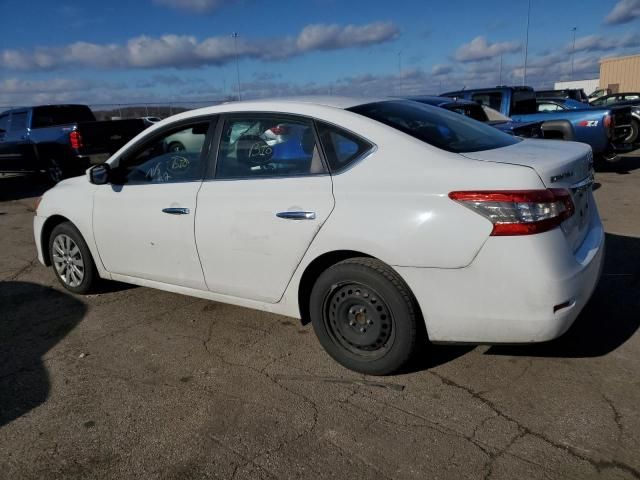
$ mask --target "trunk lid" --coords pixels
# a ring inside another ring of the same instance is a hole
[[[471,159],[490,162],[525,166],[534,169],[547,188],[563,188],[569,190],[575,207],[575,213],[562,223],[562,229],[572,250],[576,251],[582,243],[588,231],[591,209],[595,208],[591,191],[593,180],[593,157],[591,149],[588,145],[578,143],[553,140],[523,140],[517,144],[497,149],[475,152],[468,152],[461,155]]]

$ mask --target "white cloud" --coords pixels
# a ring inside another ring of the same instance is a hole
[[[578,52],[582,51],[587,52],[607,51],[622,48],[636,47],[640,46],[640,34],[634,33],[630,33],[620,37],[604,37],[600,35],[590,35],[582,37],[576,39],[575,46],[575,51]],[[565,52],[571,52],[573,49],[573,43],[568,43],[565,48]]]
[[[455,59],[461,62],[471,62],[493,58],[505,53],[515,53],[521,51],[522,45],[518,42],[503,42],[489,43],[484,36],[478,36],[468,43],[464,44],[457,49],[454,55]]]
[[[301,31],[296,40],[296,46],[300,51],[323,50],[332,50],[352,47],[357,46],[363,46],[380,43],[381,39],[390,40],[397,38],[399,35],[399,29],[393,22],[375,22],[361,26],[352,25],[342,26],[336,24],[328,25],[311,25],[307,26]]]
[[[153,2],[159,5],[165,6],[177,9],[181,9],[197,13],[208,13],[216,10],[228,4],[235,3],[236,0],[153,0]]]
[[[635,19],[640,17],[640,0],[619,0],[609,14],[605,18],[604,23],[611,25],[624,24],[632,21]]]
[[[444,75],[451,73],[453,71],[453,67],[452,65],[444,64],[437,64],[433,66],[431,70],[431,74],[435,76]]]
[[[96,44],[85,42],[76,42],[62,47],[38,47],[31,50],[8,49],[0,51],[0,68],[22,71],[50,70],[71,67],[104,68],[156,68],[165,67],[186,68],[207,65],[222,65],[235,59],[235,46],[232,36],[221,36],[205,38],[201,41],[192,36],[167,34],[160,37],[141,36],[130,39],[124,44]],[[282,60],[314,51],[335,50],[379,44],[393,40],[399,36],[399,29],[393,22],[376,22],[363,25],[309,25],[303,28],[297,37],[285,37],[253,40],[240,37],[237,41],[238,57],[264,60]]]

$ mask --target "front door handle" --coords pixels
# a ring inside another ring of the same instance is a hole
[[[285,211],[276,213],[277,217],[285,219],[298,220],[314,220],[316,217],[316,213],[308,211]]]
[[[188,208],[169,207],[171,208],[166,208],[162,209],[162,212],[165,213],[173,215],[185,215],[190,213],[190,212],[189,208]]]

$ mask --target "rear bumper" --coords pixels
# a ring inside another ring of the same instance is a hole
[[[439,269],[395,267],[409,285],[420,304],[430,339],[435,342],[487,343],[530,343],[551,340],[563,334],[572,324],[591,296],[599,280],[604,258],[604,231],[598,215],[594,208],[587,237],[576,252],[571,251],[560,228],[540,234],[518,237],[490,237],[471,264],[462,269]]]

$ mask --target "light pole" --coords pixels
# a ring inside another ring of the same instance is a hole
[[[525,52],[524,61],[523,82],[523,86],[527,85],[526,84],[527,69],[528,51],[529,34],[530,18],[531,4],[531,0],[529,0],[528,3],[527,20],[526,29]]]
[[[235,32],[231,35],[234,39],[234,45],[235,55],[237,74],[237,83],[238,99],[240,102],[241,98],[240,74],[239,65],[237,42],[238,34],[239,33]]]
[[[575,51],[576,33],[577,27],[573,27],[572,29],[573,33],[573,43],[571,57],[571,79],[573,82],[574,76],[574,57]]]
[[[499,74],[499,85],[502,85],[502,77],[503,59],[503,54],[500,55]]]

